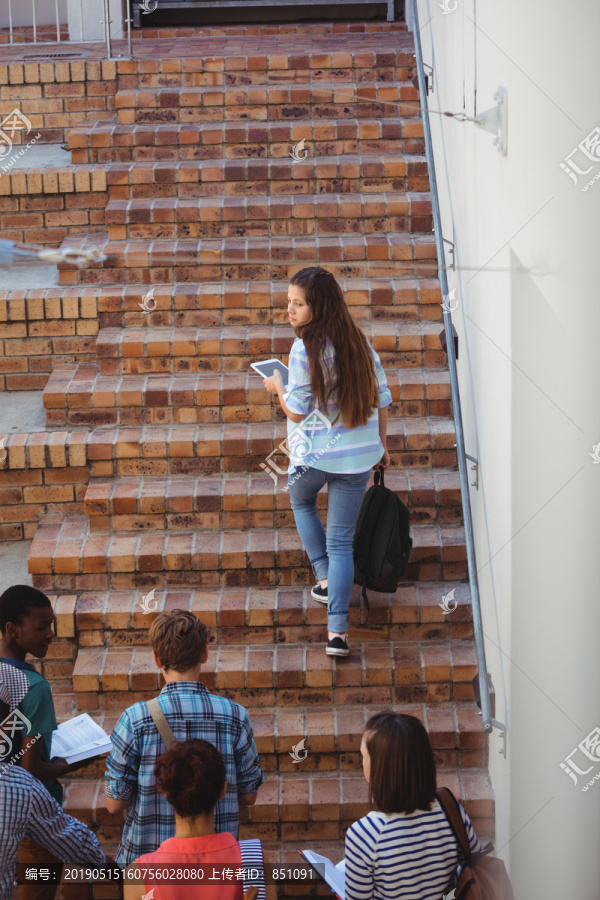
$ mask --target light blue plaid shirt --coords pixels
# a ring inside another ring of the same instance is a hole
[[[228,831],[237,839],[239,830],[238,793],[252,793],[258,790],[264,778],[256,748],[252,729],[247,711],[234,701],[211,694],[202,682],[185,681],[167,683],[159,695],[159,704],[177,741],[204,739],[214,745],[223,757],[226,771],[227,795],[215,806],[214,825],[216,832]],[[144,701],[133,705],[122,714],[111,736],[113,747],[107,760],[105,792],[108,797],[119,799],[132,799],[116,859],[124,867],[143,854],[155,851],[162,842],[175,835],[174,811],[164,796],[158,793],[154,774],[156,759],[167,750]]]
[[[13,895],[13,885],[18,856],[18,845],[23,839],[28,838],[43,846],[58,858],[64,861],[81,865],[100,867],[107,865],[105,856],[100,848],[96,837],[86,825],[65,813],[60,806],[50,795],[40,781],[18,765],[12,764],[0,777],[0,899],[9,900]]]
[[[361,473],[370,469],[380,461],[385,451],[379,436],[379,421],[378,408],[383,408],[392,403],[392,396],[378,355],[370,345],[379,395],[379,407],[374,408],[366,425],[346,429],[339,420],[332,424],[339,410],[335,393],[330,397],[327,413],[317,408],[311,384],[310,367],[304,343],[301,338],[296,338],[290,351],[287,392],[282,396],[290,412],[305,416],[304,422],[296,423],[287,418],[287,443],[290,459],[288,472],[292,473],[303,466],[310,466],[330,473]],[[331,341],[328,337],[321,357],[325,384],[334,379],[334,349]]]

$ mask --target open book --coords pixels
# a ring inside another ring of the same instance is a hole
[[[335,866],[330,859],[315,852],[310,850],[303,851],[297,850],[303,857],[315,870],[320,877],[328,884],[331,889],[339,898],[339,900],[345,900],[345,859],[343,859]]]
[[[110,751],[112,746],[110,737],[88,714],[84,713],[72,719],[59,724],[57,730],[52,733],[51,756],[58,756],[64,758],[69,764],[87,759]]]

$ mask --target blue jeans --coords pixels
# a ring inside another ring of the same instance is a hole
[[[349,607],[354,579],[354,567],[352,545],[359,511],[371,471],[352,474],[329,473],[309,466],[305,471],[300,468],[288,477],[290,500],[299,534],[317,580],[328,579],[328,631],[345,634],[349,626]],[[317,493],[326,483],[328,487],[327,535],[320,520],[316,506]]]

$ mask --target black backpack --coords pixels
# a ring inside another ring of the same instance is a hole
[[[355,570],[353,582],[362,585],[361,595],[364,600],[369,614],[369,605],[366,589],[384,593],[394,593],[397,589],[399,579],[405,573],[412,546],[412,541],[409,531],[409,511],[393,491],[384,485],[384,469],[377,469],[374,476],[374,482],[364,498],[359,512],[353,544],[353,553]]]

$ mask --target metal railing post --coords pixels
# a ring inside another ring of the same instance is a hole
[[[126,10],[127,31],[128,49],[128,54],[130,58],[133,58],[132,49],[132,36],[131,29],[132,17],[131,0],[125,0]]]
[[[9,43],[12,44],[13,42],[13,31],[12,8],[12,0],[9,0],[8,8],[9,18]]]
[[[105,29],[105,33],[107,52],[107,59],[110,59],[112,56],[112,50],[110,29],[109,0],[104,0],[104,13]]]
[[[94,8],[99,10],[101,4],[104,12],[105,33],[103,37],[85,40],[84,29],[83,0],[78,0],[79,20],[79,36],[75,37],[76,25],[76,12],[72,17],[68,16],[68,24],[69,30],[67,36],[64,40],[61,34],[60,9],[59,0],[54,0],[56,23],[56,40],[47,32],[44,24],[38,26],[36,0],[31,0],[32,8],[31,24],[32,30],[31,41],[28,32],[24,36],[23,43],[29,46],[50,43],[80,42],[85,43],[106,43],[108,57],[112,59],[112,42],[109,0],[94,0]],[[9,45],[15,45],[15,30],[13,8],[13,0],[8,0],[8,21]],[[131,27],[128,21],[128,40],[131,56]],[[48,27],[54,30],[54,23],[49,23]],[[56,56],[67,55],[61,53]],[[84,55],[88,51],[82,51]]]

